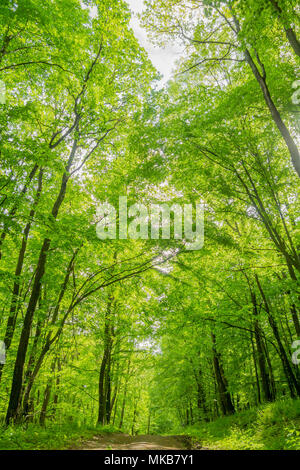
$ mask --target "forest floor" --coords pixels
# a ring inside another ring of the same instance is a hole
[[[168,450],[182,450],[186,449],[209,450],[300,450],[300,399],[296,400],[285,400],[264,404],[258,407],[238,412],[234,415],[219,418],[214,421],[206,423],[202,422],[188,427],[176,427],[169,431],[169,435],[143,435],[131,436],[119,431],[112,426],[81,425],[73,422],[65,422],[59,423],[48,420],[45,426],[41,427],[36,423],[29,423],[22,425],[5,427],[0,425],[0,450],[55,450],[59,449],[98,450]]]
[[[134,436],[118,433],[111,433],[113,434],[99,435],[94,436],[93,438],[81,443],[81,445],[72,449],[89,450],[175,450],[186,449],[187,445],[184,436],[172,436],[144,435]]]
[[[226,450],[300,450],[300,399],[296,400],[291,400],[279,401],[272,403],[268,403],[252,409],[241,411],[233,415],[219,418],[211,422],[184,428],[185,435],[189,437],[191,447],[195,449]]]

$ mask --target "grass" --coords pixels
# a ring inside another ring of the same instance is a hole
[[[26,427],[22,426],[10,426],[7,428],[0,428],[0,450],[49,450],[75,448],[79,446],[82,440],[89,439],[96,435],[102,435],[106,433],[117,432],[114,428],[110,426],[98,427],[100,426],[82,426],[71,424],[60,424],[49,423],[45,428],[35,424],[30,424]]]
[[[228,417],[220,418],[213,422],[185,429],[184,433],[190,437],[195,448],[200,447],[219,450],[300,450],[300,400],[288,400],[268,404],[255,409],[244,411]]]

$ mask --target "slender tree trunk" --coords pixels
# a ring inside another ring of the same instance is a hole
[[[25,407],[35,380],[43,363],[43,362],[53,343],[59,339],[63,330],[64,323],[69,314],[72,309],[71,305],[61,321],[59,328],[55,335],[51,338],[51,332],[47,335],[46,339],[38,358],[36,359],[35,364],[33,370],[28,373],[23,403],[23,407]],[[73,254],[68,266],[66,274],[64,280],[62,284],[56,305],[51,319],[50,326],[55,326],[56,321],[59,313],[59,309],[67,288],[71,272],[74,266],[75,259],[80,249],[77,249]]]
[[[212,332],[213,352],[213,362],[215,375],[219,394],[221,408],[224,415],[229,415],[234,413],[235,411],[228,388],[228,383],[221,363],[220,356],[216,349],[216,339],[214,334]]]
[[[33,317],[40,293],[41,283],[44,273],[47,254],[50,246],[50,240],[45,238],[41,251],[31,296],[25,317],[18,348],[13,375],[12,385],[6,419],[6,424],[9,424],[11,420],[15,420],[18,413],[19,404],[23,382],[23,372],[30,334],[32,321]]]
[[[51,242],[50,238],[45,238],[41,250],[37,266],[30,298],[25,316],[17,353],[13,375],[10,397],[5,421],[8,425],[12,420],[16,420],[20,403],[21,394],[23,382],[23,375],[24,367],[29,341],[32,322],[40,293],[48,254]],[[60,191],[52,209],[52,215],[55,220],[65,196],[67,184],[69,177],[69,173],[67,172],[63,174]],[[69,160],[68,167],[71,165],[77,148],[77,142],[75,139]]]
[[[257,404],[260,404],[261,402],[261,396],[259,379],[257,366],[256,357],[256,352],[253,339],[253,334],[251,331],[251,340],[252,352],[253,362],[254,366],[256,383],[257,395]]]
[[[300,43],[298,40],[294,31],[291,27],[287,28],[283,28],[285,29],[286,36],[290,44],[296,55],[300,57]]]
[[[300,339],[300,326],[299,317],[296,308],[295,304],[293,303],[291,307],[291,309],[292,317],[296,332],[297,337]]]
[[[117,397],[114,403],[114,408],[112,408],[111,412],[113,409],[113,427],[115,424],[116,415],[117,411],[118,401],[118,397]]]
[[[132,435],[135,435],[135,426],[137,418],[137,413],[138,405],[140,397],[140,390],[139,393],[137,397],[135,398],[134,403],[134,407],[133,418],[131,432]]]
[[[263,343],[265,355],[267,361],[270,379],[270,383],[272,392],[272,394],[274,397],[275,400],[276,398],[276,385],[273,371],[273,367],[271,361],[267,342],[265,338],[264,339]]]
[[[191,400],[190,402],[190,424],[193,425],[194,423],[193,408]]]
[[[254,325],[255,335],[256,344],[257,348],[258,363],[260,372],[263,395],[265,401],[273,401],[275,397],[273,395],[271,389],[270,379],[268,371],[264,352],[263,341],[260,330],[259,324],[257,318]]]
[[[114,383],[114,388],[110,402],[110,414],[111,414],[115,404],[119,392],[120,372],[120,362],[118,358],[118,355],[120,351],[120,343],[119,343],[115,352],[115,356],[116,358],[113,363],[115,367],[115,363],[116,365],[116,370],[113,371],[112,375]]]
[[[106,382],[105,387],[106,401],[106,424],[110,424],[111,408],[111,359],[110,354],[111,356],[111,351],[109,351],[109,356],[106,371],[106,378],[105,382]]]
[[[257,350],[258,362],[260,372],[261,380],[263,395],[265,401],[273,401],[275,397],[273,396],[271,388],[270,381],[269,373],[267,367],[265,355],[264,350],[263,339],[261,334],[261,330],[259,324],[258,318],[257,302],[255,293],[251,290],[251,298],[253,306],[253,313],[255,318],[254,323],[254,331]]]
[[[101,364],[99,376],[99,402],[98,419],[97,423],[101,425],[105,425],[110,414],[110,373],[109,366],[110,362],[111,344],[111,320],[113,297],[111,297],[108,302],[108,303],[105,315],[104,336],[104,350],[102,359]],[[107,400],[109,400],[109,404],[107,404]]]
[[[123,425],[124,416],[125,410],[126,400],[128,384],[128,379],[130,371],[130,366],[131,362],[130,357],[128,361],[127,375],[125,379],[125,382],[124,391],[122,404],[120,421],[119,425],[119,429],[122,429]]]
[[[300,57],[300,43],[298,40],[295,32],[290,25],[285,25],[285,21],[283,17],[282,18],[282,13],[283,13],[281,8],[276,0],[268,0],[271,2],[275,9],[281,22],[283,23],[286,36],[295,54]]]
[[[28,404],[30,400],[30,393],[33,381],[30,387],[26,387],[26,384],[31,381],[32,372],[34,368],[34,362],[35,364],[38,343],[41,335],[42,329],[42,325],[43,321],[39,318],[36,328],[35,336],[27,366],[26,372],[24,378],[24,382],[20,398],[20,409],[19,407],[20,419],[23,414],[25,416],[27,413]],[[21,411],[22,398],[24,394],[23,406]]]
[[[189,409],[187,406],[186,411],[186,426],[189,426],[190,424]]]
[[[28,180],[23,187],[21,194],[23,196],[25,195],[31,182],[33,179],[38,169],[38,165],[36,163],[29,175]],[[2,258],[2,254],[1,249],[7,234],[9,230],[9,226],[6,224],[1,234],[0,239],[0,259]],[[9,212],[8,219],[12,219],[16,213],[20,204],[16,203]]]
[[[48,381],[45,389],[43,401],[41,410],[39,420],[40,425],[43,426],[45,425],[46,416],[47,414],[47,410],[50,399],[52,387],[52,375],[54,374],[55,370],[56,362],[56,358],[55,358],[52,363],[51,368],[51,376]]]
[[[272,329],[275,338],[277,342],[280,354],[280,358],[282,362],[283,368],[289,387],[292,399],[296,397],[296,396],[300,396],[300,384],[295,376],[292,368],[283,345],[280,336],[278,328],[272,314],[266,297],[258,277],[255,273],[255,278],[260,292],[263,300],[266,312],[268,316],[269,323]]]
[[[250,52],[248,49],[244,49],[244,53],[245,59],[251,69],[253,74],[259,85],[262,91],[263,96],[274,122],[276,125],[281,135],[285,142],[290,154],[291,160],[295,170],[300,178],[300,156],[298,148],[289,131],[282,119],[280,114],[271,96],[266,80],[266,72],[264,66],[260,60],[258,54],[256,54],[257,61],[261,69],[261,72],[258,68],[252,57]],[[240,33],[240,25],[238,20],[234,14],[232,8],[230,7],[232,15],[236,28],[237,34]]]
[[[53,419],[55,415],[58,402],[59,395],[60,381],[61,363],[60,359],[58,356],[57,363],[57,373],[55,385],[55,393],[53,399],[53,407],[51,416]]]
[[[7,352],[10,348],[14,333],[15,329],[18,312],[19,297],[20,287],[20,277],[23,267],[25,255],[27,247],[28,236],[31,228],[31,226],[40,197],[42,187],[43,169],[39,171],[38,186],[34,202],[31,210],[29,216],[29,221],[26,225],[24,231],[22,239],[21,247],[19,253],[16,267],[15,272],[15,279],[13,287],[13,292],[11,301],[9,314],[5,333],[4,338],[5,347]],[[1,381],[2,373],[4,364],[0,364],[0,383]]]
[[[202,412],[205,421],[209,420],[208,419],[208,412],[206,404],[206,399],[204,390],[203,385],[202,375],[202,371],[199,367],[198,373],[194,369],[194,374],[197,386],[197,405],[199,416]]]
[[[116,375],[117,375],[116,382],[114,389],[111,400],[110,401],[110,413],[112,413],[112,411],[116,402],[119,390],[119,362],[118,364]]]
[[[43,426],[45,425],[46,415],[47,410],[50,399],[52,384],[50,383],[48,383],[45,390],[44,395],[44,397],[40,414],[39,423],[42,427]]]

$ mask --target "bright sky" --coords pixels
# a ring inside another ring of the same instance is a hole
[[[148,52],[149,57],[153,64],[159,71],[164,76],[162,82],[163,83],[167,82],[171,76],[172,70],[174,67],[175,60],[178,59],[180,53],[179,50],[171,47],[167,47],[164,49],[155,46],[148,40],[146,32],[140,25],[136,13],[142,12],[143,8],[143,0],[126,0],[130,8],[134,13],[133,17],[131,21],[131,25],[137,38],[142,46]]]

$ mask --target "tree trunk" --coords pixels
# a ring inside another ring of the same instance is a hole
[[[290,154],[291,160],[295,170],[300,178],[300,156],[298,148],[289,131],[282,119],[280,114],[275,104],[272,99],[266,80],[266,72],[264,66],[260,60],[260,59],[257,53],[256,56],[257,60],[262,71],[260,72],[253,59],[249,50],[244,48],[244,53],[245,59],[251,69],[253,74],[259,85],[262,91],[263,96],[274,122],[278,129],[285,142]],[[239,22],[233,12],[232,7],[229,7],[231,11],[234,22],[236,26],[237,36],[241,31]]]
[[[269,374],[267,367],[265,355],[264,350],[263,340],[259,323],[258,318],[257,302],[255,293],[251,291],[251,298],[253,306],[253,313],[255,318],[254,323],[254,331],[257,350],[258,363],[260,372],[262,388],[263,393],[263,397],[265,401],[273,401],[275,398],[272,393]]]
[[[122,429],[124,417],[126,401],[127,390],[128,382],[128,378],[130,370],[130,365],[131,361],[129,358],[128,362],[127,375],[125,379],[125,383],[123,399],[122,404],[120,421],[119,425],[119,429]]]
[[[199,416],[202,411],[204,419],[206,422],[208,419],[208,412],[206,404],[206,399],[202,381],[202,371],[199,367],[198,374],[194,369],[194,374],[197,386],[197,406],[199,414]]]
[[[132,435],[135,435],[135,427],[137,416],[137,412],[138,404],[140,396],[140,390],[139,393],[135,400],[134,401],[134,409],[132,425],[131,432]]]
[[[16,420],[20,403],[20,398],[22,387],[24,367],[29,340],[31,327],[37,303],[39,298],[49,250],[51,242],[50,238],[45,238],[40,252],[30,298],[25,316],[17,353],[13,375],[10,397],[5,421],[7,425],[12,421]],[[60,190],[52,208],[51,215],[55,221],[56,219],[60,208],[65,197],[67,185],[70,175],[69,171],[75,156],[78,144],[77,140],[75,137],[72,147],[65,172],[62,177]]]
[[[39,421],[40,425],[43,426],[45,425],[46,416],[47,414],[47,410],[50,399],[52,387],[52,375],[53,375],[55,371],[56,361],[57,358],[55,358],[52,363],[51,368],[51,376],[48,380],[45,390],[44,395],[44,397],[40,414]]]
[[[44,397],[40,414],[39,423],[42,426],[46,425],[45,424],[46,414],[50,398],[51,393],[52,385],[51,383],[48,383],[45,390]]]
[[[13,287],[13,292],[11,301],[9,314],[5,333],[4,338],[5,347],[7,352],[10,348],[14,333],[18,312],[18,307],[20,287],[20,277],[23,267],[25,255],[27,247],[28,236],[30,231],[32,221],[34,217],[37,205],[39,201],[42,188],[43,169],[41,169],[39,175],[38,182],[38,186],[34,202],[31,210],[29,216],[29,221],[26,225],[24,231],[20,250],[15,271],[15,279]],[[4,364],[0,364],[0,383],[1,381],[2,373]]]
[[[216,341],[214,333],[211,334],[213,345],[213,362],[215,375],[218,389],[221,408],[224,415],[229,415],[234,413],[235,411],[228,388],[228,383],[221,363],[220,356],[216,349]]]
[[[113,297],[110,297],[105,314],[104,337],[104,350],[102,359],[101,364],[99,376],[99,397],[98,395],[99,404],[98,417],[97,424],[103,425],[107,423],[107,419],[110,417],[110,365],[111,345],[112,341],[111,334],[111,317],[112,309]],[[109,400],[109,403],[106,402]]]
[[[258,277],[255,273],[255,278],[260,292],[263,300],[266,312],[268,316],[269,323],[272,329],[273,333],[278,345],[279,350],[279,354],[283,367],[284,372],[287,379],[288,384],[292,398],[299,396],[300,398],[300,384],[294,374],[288,358],[280,337],[279,331],[275,321],[273,317],[266,297]]]
[[[295,304],[293,303],[291,307],[291,310],[293,322],[294,324],[297,337],[300,339],[300,326],[299,317],[296,308]]]
[[[284,25],[284,31],[285,29],[286,36],[292,48],[296,55],[300,57],[300,43],[297,38],[296,34],[292,28],[293,27],[289,26]],[[274,7],[277,13],[279,18],[283,24],[285,23],[284,18],[282,18],[282,10],[277,1],[278,0],[270,0],[270,1]]]
[[[36,163],[29,175],[28,180],[25,184],[21,192],[21,194],[23,197],[26,193],[30,184],[36,173],[38,169],[38,165]],[[0,239],[0,259],[2,258],[2,254],[1,249],[4,241],[9,230],[9,228],[6,224],[1,234]],[[18,208],[18,204],[16,203],[12,208],[9,213],[8,217],[9,219],[13,218],[16,213]]]

